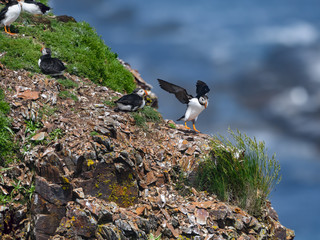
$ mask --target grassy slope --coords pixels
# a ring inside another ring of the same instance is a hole
[[[51,48],[53,53],[53,57],[58,57],[67,64],[67,70],[69,73],[88,78],[94,82],[107,86],[117,91],[124,92],[132,92],[135,87],[134,80],[132,74],[123,67],[117,59],[117,55],[111,51],[88,23],[82,22],[74,23],[76,22],[59,22],[51,16],[35,17],[23,12],[14,24],[13,29],[19,32],[18,36],[12,37],[6,34],[1,29],[0,36],[0,40],[1,52],[6,51],[7,53],[1,60],[2,63],[14,70],[23,68],[31,72],[41,72],[37,64],[38,60],[41,55],[40,51],[43,46]]]

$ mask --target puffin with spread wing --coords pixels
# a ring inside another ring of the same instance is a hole
[[[203,110],[207,108],[208,104],[208,96],[206,95],[210,90],[206,83],[202,82],[203,81],[198,80],[196,86],[196,92],[197,94],[195,98],[191,95],[187,93],[186,89],[176,85],[160,79],[158,79],[159,84],[161,88],[170,93],[173,93],[180,102],[184,104],[187,104],[187,108],[185,114],[180,118],[177,121],[181,120],[185,122],[185,126],[187,129],[191,129],[187,126],[187,121],[192,121],[193,125],[193,129],[197,132],[199,132],[195,127],[195,123],[199,115]]]

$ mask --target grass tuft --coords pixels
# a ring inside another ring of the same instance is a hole
[[[69,98],[75,101],[78,101],[78,97],[72,93],[68,91],[62,91],[57,95],[62,99],[67,99]]]
[[[62,86],[67,89],[77,88],[79,85],[75,82],[69,79],[57,79],[57,82]]]
[[[158,111],[153,108],[149,106],[145,106],[144,108],[139,110],[139,111],[131,113],[135,121],[136,125],[143,128],[143,129],[147,129],[146,121],[147,122],[160,122],[162,118]]]
[[[235,145],[229,140],[221,136],[215,138],[211,143],[212,151],[210,155],[199,165],[199,169],[197,173],[197,186],[201,189],[216,194],[220,200],[229,202],[246,210],[251,214],[255,216],[260,216],[265,205],[266,200],[273,189],[281,180],[280,171],[280,166],[274,154],[270,159],[266,152],[265,143],[252,139],[238,131],[235,133],[229,129],[229,132],[235,143]]]

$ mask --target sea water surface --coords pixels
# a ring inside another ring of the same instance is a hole
[[[202,132],[213,135],[219,133],[226,134],[227,128],[238,129],[265,142],[271,156],[274,151],[281,165],[282,180],[271,196],[272,204],[278,213],[281,224],[296,231],[296,240],[307,240],[320,239],[320,161],[319,157],[320,131],[320,4],[320,0],[271,0],[267,1],[247,0],[199,0],[195,1],[181,0],[144,1],[140,0],[50,0],[55,15],[71,15],[78,21],[87,21],[93,26],[108,46],[124,60],[130,63],[133,68],[138,69],[144,79],[154,86],[153,91],[159,96],[159,110],[166,119],[177,119],[184,114],[185,107],[172,96],[159,88],[156,79],[161,78],[186,88],[190,94],[195,94],[195,83],[199,79],[207,83],[211,90],[209,94],[210,102],[209,107],[200,115],[196,125]]]

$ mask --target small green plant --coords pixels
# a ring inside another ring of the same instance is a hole
[[[79,85],[75,82],[69,79],[57,79],[57,82],[65,88],[68,89],[77,88],[78,86]]]
[[[16,202],[27,203],[25,202],[30,202],[34,193],[35,190],[35,186],[33,182],[30,186],[24,186],[22,185],[21,180],[17,180],[15,179],[9,184],[10,188],[8,189],[9,193],[7,194],[0,192],[0,204],[4,204]],[[0,171],[1,175],[3,174],[1,173],[9,170],[13,168],[2,168]],[[1,177],[2,181],[4,180]]]
[[[138,127],[140,127],[144,129],[147,129],[146,120],[139,112],[134,112],[130,114],[133,116],[135,123]]]
[[[65,99],[69,98],[75,101],[79,101],[78,100],[77,96],[72,93],[68,91],[61,91],[58,95],[61,99]]]
[[[151,233],[150,233],[148,237],[148,240],[161,240],[161,234],[156,237]]]
[[[176,129],[176,125],[172,123],[168,123],[168,126],[173,129]]]
[[[27,122],[26,120],[26,125],[25,134],[30,136],[27,136],[30,138],[34,136],[38,130],[42,128],[43,126],[41,122],[29,120]]]
[[[113,96],[111,99],[103,101],[103,105],[104,104],[110,107],[115,107],[116,105],[117,104],[113,102],[116,100],[120,98],[116,96]]]
[[[49,138],[53,141],[59,139],[64,136],[64,133],[62,129],[58,128],[55,129],[49,133]]]
[[[116,105],[114,102],[114,101],[107,100],[102,103],[105,105],[111,107],[115,107]]]
[[[90,134],[90,136],[94,136],[99,135],[99,133],[95,131],[92,131]]]
[[[153,108],[149,106],[146,106],[140,111],[144,116],[146,120],[146,121],[151,122],[160,122],[161,120],[161,116],[158,111]]]
[[[245,209],[251,214],[255,216],[259,216],[270,193],[281,180],[280,171],[280,166],[274,155],[270,158],[267,155],[264,142],[257,142],[256,138],[252,139],[238,131],[235,133],[229,129],[229,132],[235,142],[234,144],[229,140],[221,136],[217,137],[211,142],[212,152],[204,161],[200,163],[197,175],[197,186],[201,189],[216,194],[221,201],[226,201]]]
[[[136,112],[133,112],[132,115],[135,121],[136,125],[143,128],[143,129],[147,129],[147,127],[146,123],[149,122],[160,122],[161,120],[161,115],[153,108],[149,106],[145,106],[144,108]]]

